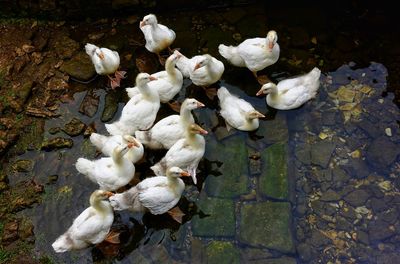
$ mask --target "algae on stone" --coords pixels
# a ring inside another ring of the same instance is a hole
[[[254,246],[260,246],[286,253],[294,253],[294,245],[290,228],[290,204],[287,202],[275,202],[268,201],[264,202],[243,204],[241,207],[241,216],[239,236],[239,240],[244,243]]]
[[[248,177],[248,153],[247,148],[243,139],[239,137],[233,137],[223,141],[221,144],[214,144],[215,149],[206,149],[214,154],[209,156],[210,159],[214,158],[223,163],[219,169],[219,171],[223,174],[217,177],[210,175],[207,178],[205,184],[205,189],[208,195],[210,196],[222,198],[231,198],[248,193],[249,178]]]
[[[231,242],[223,241],[212,241],[207,247],[206,251],[207,259],[207,263],[210,264],[231,264],[240,263],[240,256],[239,252]]]
[[[259,179],[260,185],[260,189],[261,193],[267,196],[272,197],[278,199],[288,199],[288,185],[287,162],[287,143],[277,143],[265,149],[261,154],[261,158],[263,162],[262,169],[262,173]]]
[[[192,219],[192,228],[194,236],[210,236],[233,237],[235,234],[235,209],[233,200],[214,198],[202,198],[197,204],[198,208],[206,215],[203,219],[197,216]]]

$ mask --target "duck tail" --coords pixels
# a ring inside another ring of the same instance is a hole
[[[117,121],[111,124],[105,124],[106,130],[112,135],[124,135],[124,131],[120,128],[120,124],[119,121]]]
[[[60,253],[65,252],[71,249],[72,249],[72,239],[67,235],[69,234],[64,234],[62,235],[56,239],[56,240],[52,245],[53,248],[55,252]]]
[[[136,139],[138,139],[140,143],[145,144],[143,145],[148,145],[151,141],[152,140],[151,135],[151,131],[136,131],[135,134]]]
[[[315,67],[309,72],[308,76],[309,75],[312,79],[319,80],[321,72],[319,68]]]
[[[98,149],[101,150],[105,143],[106,139],[106,137],[97,133],[92,133],[90,136],[90,140],[93,145]]]
[[[156,174],[154,175],[160,176],[164,176],[166,172],[165,159],[164,157],[163,159],[151,167],[149,168]]]
[[[176,66],[180,72],[181,71],[182,74],[184,78],[189,78],[190,76],[190,72],[191,72],[189,60],[187,57],[177,51],[174,52],[181,54],[179,55],[181,56],[178,60],[177,59]]]
[[[85,50],[88,55],[91,56],[93,55],[95,51],[98,47],[92,44],[88,43],[85,46]]]
[[[311,95],[313,99],[316,95],[320,85],[320,78],[321,70],[316,67],[314,67],[312,71],[309,72],[308,76],[310,79],[310,83],[312,84],[310,89],[311,91]]]
[[[93,162],[87,159],[83,158],[79,158],[76,163],[75,166],[76,168],[80,173],[85,175],[89,177],[90,173],[93,169]]]
[[[125,88],[125,92],[126,91],[129,98],[131,98],[138,94],[140,94],[140,92],[138,88],[136,87],[127,87],[129,88]]]
[[[243,60],[239,55],[237,51],[237,47],[231,46],[227,46],[223,44],[219,44],[218,48],[220,55],[226,59],[232,64],[240,67],[244,65],[244,61]]]
[[[139,191],[136,185],[130,189],[122,193],[118,193],[114,195],[109,198],[111,206],[112,206],[114,210],[118,211],[125,210],[130,210],[135,211],[134,204],[138,202],[136,201],[139,194]]]
[[[231,94],[229,92],[227,89],[228,88],[226,88],[222,86],[223,87],[220,87],[217,91],[217,95],[219,100],[222,101]]]

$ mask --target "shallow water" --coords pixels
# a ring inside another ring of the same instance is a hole
[[[26,173],[15,173],[9,178],[11,186],[32,175],[37,182],[46,185],[42,203],[20,213],[33,219],[35,238],[35,252],[37,256],[48,255],[55,263],[212,263],[222,261],[233,263],[253,261],[263,263],[312,263],[334,261],[365,263],[390,263],[398,258],[400,224],[398,220],[399,154],[394,150],[400,144],[399,111],[393,101],[393,94],[386,94],[388,74],[384,64],[368,63],[382,57],[356,47],[353,41],[332,42],[336,35],[326,30],[330,23],[313,8],[305,12],[301,24],[306,30],[299,30],[294,21],[282,13],[249,5],[244,8],[213,10],[161,15],[159,20],[175,29],[178,37],[175,44],[183,54],[191,55],[206,52],[216,55],[216,44],[221,43],[235,43],[231,35],[239,32],[243,39],[249,36],[262,36],[270,28],[277,28],[282,57],[278,63],[262,72],[277,81],[306,72],[316,65],[323,69],[320,91],[316,98],[299,109],[288,111],[279,111],[266,107],[265,98],[254,97],[260,86],[246,69],[234,68],[223,60],[226,70],[218,86],[223,86],[252,103],[254,107],[268,117],[261,122],[259,130],[251,133],[237,132],[227,133],[222,118],[218,116],[218,102],[206,97],[203,91],[186,80],[177,100],[191,96],[206,104],[206,108],[193,111],[198,123],[211,133],[206,136],[207,148],[200,170],[197,188],[187,181],[187,189],[179,206],[187,214],[181,226],[167,216],[135,215],[125,212],[116,212],[113,228],[121,232],[121,245],[96,248],[61,254],[54,253],[50,244],[71,225],[73,219],[88,206],[88,198],[96,185],[77,172],[74,165],[78,157],[93,159],[100,156],[84,135],[72,136],[73,148],[50,151],[29,151],[10,160],[10,164],[17,160],[34,160],[34,171]],[[70,98],[59,109],[60,117],[46,120],[44,138],[69,137],[61,131],[52,136],[48,131],[55,127],[62,127],[74,117],[95,128],[98,133],[106,133],[101,117],[105,106],[105,96],[112,93],[118,102],[118,111],[110,122],[117,119],[127,98],[123,89],[112,91],[106,87],[106,78],[100,77],[86,86],[70,80]],[[132,26],[122,19],[113,26],[117,33],[112,36],[110,20],[89,23],[67,24],[72,38],[80,43],[87,41],[87,33],[107,32],[97,43],[118,49],[121,55],[133,54],[134,58],[142,54],[139,45],[141,36],[136,21]],[[88,91],[99,97],[98,106],[92,118],[78,111]],[[145,162],[137,165],[136,169],[142,179],[150,175],[149,166],[160,158],[164,152],[148,152]],[[122,68],[128,70],[128,78],[122,82],[122,87],[132,86],[137,72],[134,59],[122,59]],[[355,93],[349,102],[341,98],[336,92],[342,87]],[[385,151],[393,153],[380,160],[376,144],[393,148]],[[275,227],[283,232],[277,231],[276,244],[258,238],[257,233],[268,238],[274,231]],[[166,106],[162,106],[157,119],[175,113]],[[258,208],[271,210],[272,218],[258,213]],[[286,175],[278,178],[268,172],[286,170]],[[335,29],[343,29],[349,23],[346,16]],[[310,14],[319,14],[320,25],[308,18]],[[300,43],[296,41],[316,37],[317,45],[309,40]],[[267,23],[268,28],[248,26],[261,23]],[[349,111],[344,105],[350,102],[355,104]],[[378,235],[377,225],[383,230],[384,235]],[[377,206],[378,200],[384,200],[386,205]],[[265,221],[272,221],[272,230],[266,229],[269,224]],[[268,157],[280,158],[276,161],[268,162]],[[56,180],[49,180],[50,175],[57,175]],[[268,177],[273,183],[264,181]]]

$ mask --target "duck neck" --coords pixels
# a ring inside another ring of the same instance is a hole
[[[98,212],[103,215],[111,214],[113,210],[109,202],[102,200],[97,199],[95,198],[91,198],[90,201],[90,205]]]
[[[209,75],[212,79],[214,79],[216,74],[216,70],[213,63],[209,62],[208,64],[204,66],[206,69]]]
[[[142,98],[146,100],[150,100],[155,99],[158,94],[157,92],[153,91],[153,90],[146,82],[146,84],[139,86],[138,87],[138,88],[142,95]]]
[[[200,140],[199,139],[201,136],[195,133],[192,133],[188,131],[186,134],[186,138],[187,144],[188,144],[196,148],[201,146]]]
[[[123,161],[123,154],[120,152],[115,152],[112,154],[112,158],[115,164],[117,165],[121,165]]]
[[[187,107],[183,105],[181,106],[180,115],[180,119],[182,124],[185,125],[185,129],[186,127],[186,126],[193,122],[193,118],[192,114],[190,110],[186,108]]]
[[[176,74],[177,76],[177,69],[175,67],[175,62],[174,62],[167,60],[165,67],[167,73],[169,78],[172,82],[177,81]]]

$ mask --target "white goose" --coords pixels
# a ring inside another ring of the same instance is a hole
[[[144,17],[142,21],[140,21],[140,28],[144,35],[146,41],[145,48],[151,52],[156,53],[160,60],[160,62],[162,61],[159,53],[163,50],[167,48],[172,44],[176,37],[176,35],[174,31],[163,25],[158,23],[156,16],[153,14],[149,14]]]
[[[105,48],[100,48],[92,44],[88,43],[85,46],[85,51],[90,57],[95,67],[97,74],[102,75],[107,75],[111,82],[111,88],[114,89],[120,86],[120,80],[125,78],[126,71],[118,71],[120,63],[120,58],[118,52]],[[110,77],[110,74],[115,74],[115,77]]]
[[[255,38],[247,39],[237,46],[228,46],[221,44],[219,46],[219,53],[232,64],[239,67],[247,67],[253,74],[258,79],[257,72],[277,62],[280,52],[279,44],[277,42],[278,39],[276,31],[271,30],[268,33],[266,38]]]
[[[274,108],[281,110],[287,110],[294,109],[299,107],[309,100],[315,97],[319,88],[319,80],[321,71],[316,67],[308,73],[298,77],[286,79],[281,81],[276,85],[273,83],[268,83],[263,85],[256,95],[258,96],[263,94],[267,94],[266,101],[268,105]]]
[[[162,119],[153,126],[150,130],[146,131],[136,131],[135,134],[136,138],[143,144],[152,149],[168,149],[172,147],[178,140],[184,138],[186,129],[187,126],[194,123],[194,119],[190,111],[204,106],[204,104],[196,100],[197,99],[188,98],[184,100],[181,106],[180,115],[171,115]]]
[[[90,140],[93,145],[105,155],[111,157],[115,148],[115,147],[129,144],[130,142],[134,147],[130,148],[125,157],[133,163],[135,163],[143,157],[144,153],[144,148],[142,144],[136,139],[132,136],[128,135],[120,136],[122,135],[106,136],[96,133],[91,133]]]
[[[153,88],[157,90],[159,95],[161,103],[166,103],[170,101],[176,94],[178,94],[182,87],[183,82],[183,78],[182,74],[179,70],[175,68],[176,63],[180,56],[180,55],[176,54],[172,54],[167,60],[165,64],[165,71],[162,71],[152,74],[152,76],[158,79],[149,83],[148,85]],[[134,87],[132,88],[127,88],[125,89],[129,97],[131,98],[140,93],[138,87]]]
[[[141,93],[131,98],[125,106],[122,111],[120,119],[114,123],[105,125],[108,132],[112,135],[133,135],[138,130],[147,130],[152,126],[156,118],[157,113],[160,107],[160,101],[159,96],[156,90],[148,84],[150,81],[157,80],[156,78],[146,73],[139,73],[136,78],[136,85]]]
[[[203,156],[205,151],[205,141],[203,136],[199,135],[200,134],[206,135],[208,131],[206,131],[196,124],[190,124],[186,130],[185,138],[179,140],[171,147],[163,158],[156,164],[151,167],[151,168],[156,175],[165,175],[167,168],[175,166],[182,168],[186,170],[191,174],[194,184],[197,184],[196,171],[198,164]]]
[[[135,167],[133,163],[124,156],[132,146],[129,144],[123,148],[120,146],[115,147],[113,152],[112,157],[107,157],[101,158],[97,160],[92,161],[84,158],[79,158],[75,165],[78,171],[86,176],[92,181],[99,184],[101,190],[114,191],[128,184],[133,178],[135,174]]]
[[[228,131],[233,127],[239,130],[247,131],[251,131],[256,130],[259,126],[259,118],[264,118],[265,116],[259,112],[255,110],[253,106],[245,100],[241,99],[235,95],[232,95],[225,87],[221,87],[217,92],[221,109],[220,114],[225,119]]]
[[[195,56],[190,59],[186,57],[180,53],[176,50],[173,52],[181,56],[178,60],[176,66],[182,73],[185,78],[189,77],[195,85],[202,87],[206,87],[217,82],[221,77],[224,71],[224,64],[220,61],[208,54],[201,55]]]
[[[168,212],[175,220],[181,223],[181,217],[182,215],[171,209],[177,204],[180,199],[185,187],[184,182],[179,177],[191,175],[189,173],[177,167],[171,167],[166,172],[166,176],[159,176],[147,178],[142,181],[135,186],[125,192],[116,194],[110,198],[110,202],[114,209],[115,210],[130,210],[134,212],[143,212],[150,211],[152,214],[157,215]]]
[[[114,219],[113,209],[108,200],[114,193],[98,190],[91,194],[90,199],[90,206],[81,213],[73,222],[72,226],[52,244],[53,249],[58,253],[76,249],[82,249],[94,244],[100,243],[106,239]]]

